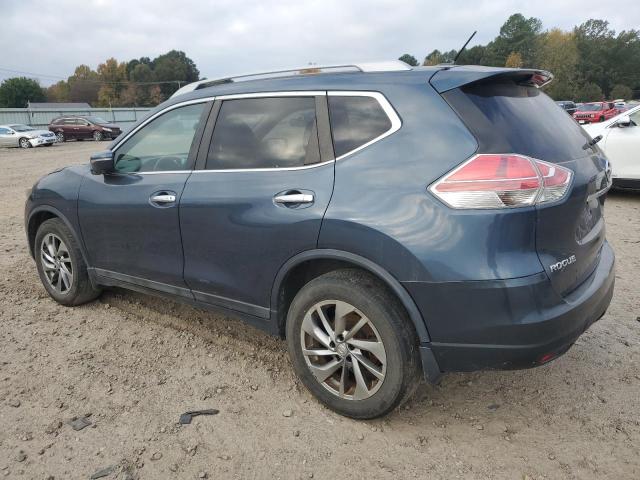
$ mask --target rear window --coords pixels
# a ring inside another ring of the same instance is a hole
[[[366,144],[387,132],[392,126],[391,121],[379,103],[375,98],[366,96],[330,96],[328,101],[335,156],[339,157]]]
[[[479,144],[479,151],[483,153],[518,153],[552,162],[560,162],[585,156],[589,137],[581,127],[555,104],[553,100],[537,88],[518,85],[511,81],[503,82],[477,83],[447,92],[443,95],[476,137]]]

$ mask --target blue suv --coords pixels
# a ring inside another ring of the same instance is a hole
[[[26,204],[25,221],[29,247],[46,291],[60,304],[72,306],[96,299],[103,287],[120,287],[157,295],[236,316],[271,333],[286,337],[293,367],[306,387],[324,404],[343,415],[363,419],[387,414],[411,394],[421,375],[435,383],[443,372],[534,367],[562,355],[608,308],[614,288],[614,253],[606,240],[602,205],[611,182],[608,162],[596,143],[539,88],[553,78],[545,71],[446,65],[414,68],[394,63],[323,67],[202,81],[187,86],[112,143],[109,150],[92,157],[89,165],[68,167],[43,177],[34,185]]]

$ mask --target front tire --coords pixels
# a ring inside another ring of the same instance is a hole
[[[60,144],[61,143],[65,142],[65,137],[63,132],[61,131],[56,133],[57,140]]]
[[[27,148],[31,148],[32,146],[28,139],[23,137],[24,138],[20,138],[18,143],[20,148],[27,149]]]
[[[39,276],[48,294],[57,302],[66,306],[76,306],[93,300],[99,296],[101,292],[93,287],[88,276],[87,267],[77,242],[69,228],[59,218],[53,218],[42,223],[37,231],[34,246],[34,254]]]
[[[418,384],[420,371],[417,338],[414,328],[401,304],[376,277],[357,269],[345,269],[331,272],[312,280],[299,291],[291,304],[287,318],[287,343],[294,368],[300,379],[315,397],[335,412],[356,419],[370,419],[387,414],[412,393]]]

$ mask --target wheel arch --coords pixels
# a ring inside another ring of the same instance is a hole
[[[345,251],[330,249],[316,249],[303,252],[291,258],[281,267],[274,281],[271,297],[271,316],[280,335],[284,336],[287,312],[291,301],[299,289],[310,280],[320,275],[339,268],[358,268],[368,272],[382,281],[399,300],[405,309],[414,326],[420,343],[430,342],[428,331],[424,320],[417,306],[407,291],[396,278],[386,270],[367,258]]]
[[[84,244],[81,236],[77,230],[64,214],[54,207],[49,205],[40,205],[32,210],[29,215],[26,226],[29,250],[32,258],[35,258],[35,238],[39,227],[43,222],[52,218],[60,218],[70,230],[76,239],[83,257],[85,264],[89,266],[88,257],[84,248]]]

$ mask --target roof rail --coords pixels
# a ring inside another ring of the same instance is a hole
[[[399,60],[388,61],[345,64],[317,65],[312,64],[299,67],[274,70],[272,71],[247,73],[243,74],[226,76],[214,79],[208,79],[202,80],[188,84],[174,92],[171,98],[206,87],[239,81],[244,81],[256,79],[256,77],[263,78],[268,78],[290,76],[326,73],[334,73],[354,71],[359,72],[380,72],[412,70],[409,65]]]

